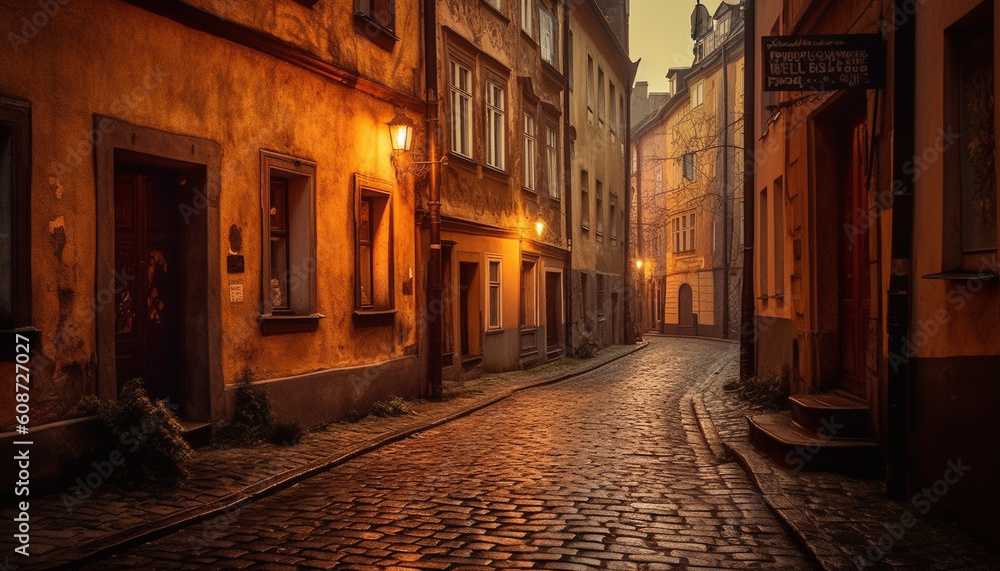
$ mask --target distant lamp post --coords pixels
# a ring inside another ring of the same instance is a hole
[[[423,155],[417,151],[412,152],[414,160],[403,161],[403,158],[411,154],[413,135],[415,122],[406,115],[404,110],[400,109],[392,120],[387,123],[389,130],[392,152],[391,161],[397,173],[397,177],[407,173],[412,173],[418,178],[425,178],[430,170],[431,166],[435,164],[446,165],[448,160],[446,156],[437,161],[422,161]]]
[[[535,223],[536,234],[540,237],[543,235],[545,228],[545,222],[539,218]]]
[[[642,259],[638,259],[635,263],[636,267],[638,270],[642,270],[644,263]]]

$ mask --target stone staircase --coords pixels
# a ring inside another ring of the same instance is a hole
[[[874,477],[881,474],[881,453],[878,444],[871,436],[868,405],[842,390],[833,392],[789,397],[790,410],[786,412],[748,416],[750,442],[757,450],[777,463],[793,470],[827,471],[865,477]]]

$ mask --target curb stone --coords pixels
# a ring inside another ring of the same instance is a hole
[[[114,551],[140,542],[153,540],[193,524],[238,511],[251,503],[283,490],[312,476],[415,434],[438,427],[498,403],[522,391],[557,383],[588,373],[635,353],[648,346],[649,342],[641,342],[628,350],[605,361],[597,363],[547,379],[543,379],[512,388],[496,396],[433,420],[404,427],[368,440],[342,454],[318,459],[249,485],[242,490],[228,494],[206,505],[185,509],[153,522],[146,523],[92,540],[80,546],[62,550],[57,560],[52,562],[51,569],[71,569],[102,558]]]

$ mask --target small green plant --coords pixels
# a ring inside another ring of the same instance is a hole
[[[374,403],[371,410],[371,414],[378,417],[390,417],[406,415],[412,413],[412,406],[401,397],[396,396],[386,401],[378,401]]]
[[[575,357],[582,359],[589,359],[595,357],[599,349],[597,341],[589,331],[586,331],[580,334],[575,351]]]
[[[252,384],[253,373],[247,367],[240,373],[239,384],[234,395],[234,409],[232,422],[223,423],[216,431],[215,446],[225,448],[231,447],[244,448],[252,447],[263,441],[279,444],[293,445],[298,443],[304,432],[297,421],[275,421],[270,401],[266,392]]]
[[[175,485],[185,479],[188,473],[186,467],[192,455],[192,449],[183,437],[183,429],[165,401],[153,401],[147,394],[142,379],[136,378],[126,383],[116,401],[100,400],[96,401],[96,411],[100,425],[105,432],[100,439],[101,445],[97,453],[100,458],[115,457],[124,459],[109,478],[121,481],[168,486]]]

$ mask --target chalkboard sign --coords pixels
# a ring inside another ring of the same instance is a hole
[[[763,91],[824,91],[850,89],[873,89],[882,87],[884,58],[880,34],[858,34],[852,35],[769,36],[762,37],[763,57]]]

